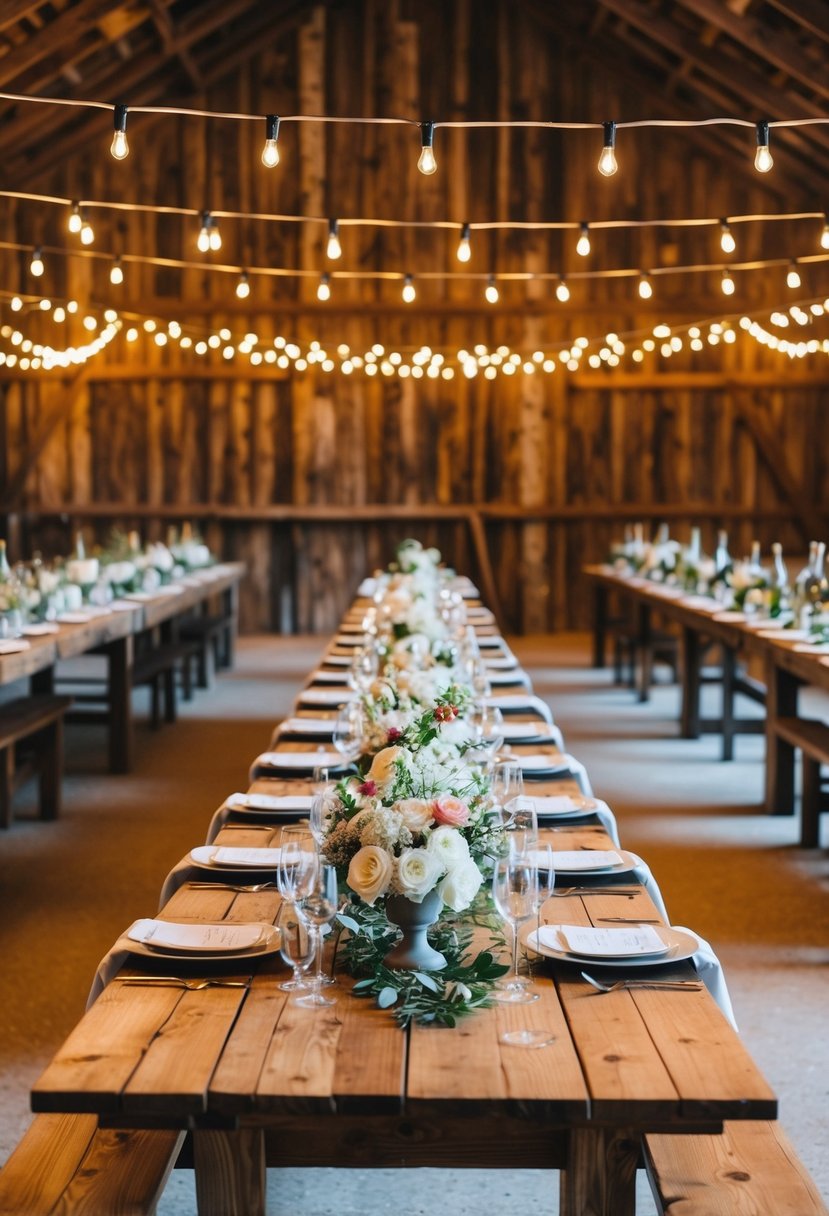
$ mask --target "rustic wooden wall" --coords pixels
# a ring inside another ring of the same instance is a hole
[[[386,561],[397,538],[414,532],[474,574],[477,561],[467,518],[483,519],[507,621],[513,628],[534,631],[585,624],[579,566],[603,554],[628,519],[669,520],[680,538],[701,521],[710,546],[717,526],[729,526],[737,553],[756,535],[798,551],[829,515],[825,371],[789,363],[742,338],[733,346],[601,371],[450,382],[282,373],[156,347],[144,334],[132,347],[120,336],[105,355],[72,377],[3,377],[4,500],[19,547],[65,548],[76,522],[103,536],[114,522],[160,536],[168,522],[190,517],[222,552],[251,566],[242,601],[246,629],[330,629],[366,567]],[[720,149],[714,135],[619,134],[620,174],[607,181],[596,174],[597,133],[437,131],[437,175],[417,174],[418,135],[395,127],[283,126],[281,167],[271,173],[260,166],[261,127],[135,117],[130,123],[131,157],[116,165],[101,145],[57,168],[38,187],[66,195],[281,212],[455,220],[636,217],[778,211],[816,205],[781,174],[766,182],[753,173],[748,135],[744,165]],[[350,0],[334,9],[316,9],[195,101],[211,109],[428,117],[631,118],[666,113],[671,100],[639,90],[569,40],[554,16],[502,0],[491,4]],[[72,257],[48,266],[43,290],[196,325],[353,347],[509,345],[524,352],[576,338],[719,315],[724,307],[716,276],[659,280],[656,300],[643,305],[629,280],[573,284],[570,304],[557,304],[549,281],[504,286],[498,307],[481,305],[482,284],[423,282],[412,308],[399,304],[399,285],[342,281],[328,306],[315,302],[316,280],[256,280],[250,301],[240,304],[226,275],[129,265],[123,288],[109,286],[106,266]],[[343,269],[456,270],[456,234],[417,230],[345,229]],[[325,268],[323,228],[229,221],[222,224],[224,263]],[[594,235],[590,267],[654,266],[719,259],[717,233],[646,231]],[[472,270],[577,271],[574,234],[504,233],[474,238]],[[96,213],[96,249],[192,258],[196,231],[190,219]],[[739,258],[812,252],[815,234],[800,224],[740,228]],[[36,205],[4,205],[7,229],[24,242],[69,245],[64,216]],[[736,307],[786,302],[782,273],[745,275]],[[25,284],[25,258],[0,253],[5,284]],[[53,342],[53,322],[37,316],[28,325]],[[814,267],[808,293],[826,289]],[[71,341],[80,334],[78,318],[63,329]]]

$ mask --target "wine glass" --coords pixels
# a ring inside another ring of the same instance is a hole
[[[530,919],[536,909],[538,872],[529,854],[512,853],[506,857],[496,859],[493,871],[492,890],[495,905],[500,915],[511,925],[513,932],[512,963],[512,974],[493,995],[497,1000],[507,1003],[529,1003],[538,999],[538,994],[528,991],[518,972],[518,928],[520,924]]]
[[[314,941],[307,922],[295,904],[284,899],[276,922],[280,932],[280,953],[283,959],[292,969],[292,978],[280,984],[280,989],[288,991],[304,991],[309,987],[304,975],[314,958]]]
[[[312,889],[315,871],[318,867],[318,857],[316,843],[307,825],[297,824],[283,827],[280,840],[280,854],[277,875],[277,885],[280,894],[285,901],[297,903]]]
[[[319,861],[310,890],[302,899],[300,905],[303,916],[310,924],[314,940],[314,948],[316,956],[316,970],[311,982],[311,992],[297,999],[297,1004],[309,1007],[330,1006],[336,1003],[336,998],[326,996],[322,990],[326,983],[334,982],[323,974],[323,927],[333,921],[338,909],[337,877],[335,867]]]
[[[503,806],[502,815],[502,824],[505,832],[510,854],[523,854],[535,849],[538,843],[538,824],[536,807],[533,799],[525,797],[514,797]]]
[[[359,702],[350,702],[342,707],[337,717],[333,730],[333,744],[342,757],[345,763],[350,764],[358,758],[361,753],[364,730],[364,724],[362,707]]]
[[[315,792],[311,799],[309,820],[310,830],[320,852],[327,832],[329,815],[327,806],[328,788],[324,787]]]
[[[373,682],[379,674],[379,655],[377,649],[372,645],[367,645],[356,649],[348,671],[348,683],[356,692],[367,692]]]
[[[533,859],[535,863],[537,872],[536,915],[537,919],[536,936],[536,943],[540,941],[541,912],[544,905],[551,896],[555,886],[555,873],[553,849],[550,842],[538,844],[533,851]]]
[[[467,716],[467,721],[471,730],[473,739],[473,746],[477,749],[482,750],[487,757],[492,757],[503,744],[503,717],[501,712],[498,708],[482,702],[477,702],[471,707]]]
[[[492,762],[489,769],[489,776],[491,792],[494,802],[503,816],[506,805],[522,796],[524,791],[523,773],[519,761],[513,757],[496,757]]]

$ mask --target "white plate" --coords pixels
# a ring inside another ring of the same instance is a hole
[[[5,640],[0,640],[0,655],[8,655],[23,652],[29,650],[31,645],[30,642],[23,639],[7,639]]]
[[[503,722],[502,731],[505,742],[516,743],[549,741],[551,736],[548,724],[539,718],[536,722]]]
[[[345,686],[341,688],[311,688],[303,690],[300,694],[298,699],[301,704],[330,707],[337,707],[355,699],[356,695],[350,688]]]
[[[339,667],[350,667],[352,663],[352,659],[350,655],[326,654],[323,659],[323,663],[328,666]]]
[[[57,622],[46,622],[44,623],[36,623],[24,625],[22,631],[24,636],[43,636],[60,632]]]
[[[278,868],[280,848],[257,848],[253,845],[242,848],[234,848],[229,846],[205,845],[195,847],[190,851],[189,859],[197,867],[213,871],[217,869],[224,870],[265,871],[272,873]],[[238,855],[237,861],[218,861],[214,860],[217,853],[225,857]],[[256,853],[264,855],[257,860]]]
[[[278,731],[280,736],[284,735],[295,737],[321,737],[331,740],[336,723],[336,718],[312,718],[291,717],[284,720],[279,724]]]
[[[121,943],[130,953],[157,960],[171,960],[192,962],[198,960],[204,964],[216,962],[232,962],[256,958],[274,953],[279,949],[280,937],[278,928],[262,923],[263,938],[257,945],[245,950],[234,951],[226,953],[208,953],[201,951],[191,951],[153,948],[151,943],[136,941],[128,937],[129,930],[121,937]]]
[[[511,671],[518,668],[518,661],[513,655],[508,655],[503,657],[484,658],[484,664],[487,672],[500,671]]]
[[[87,623],[93,619],[93,614],[89,612],[65,612],[59,615],[57,619],[60,623],[67,624],[76,624]]]
[[[291,751],[278,752],[268,751],[256,757],[252,764],[252,769],[267,768],[275,770],[287,770],[312,772],[315,767],[325,767],[331,769],[340,769],[346,767],[346,762],[338,752],[324,751],[295,752]]]
[[[638,856],[625,850],[613,848],[613,852],[617,853],[620,859],[619,863],[609,867],[603,867],[595,869],[591,868],[568,869],[560,868],[554,857],[554,863],[556,867],[557,873],[578,875],[585,878],[603,875],[627,873],[644,864]]]
[[[504,645],[503,638],[496,634],[491,635],[485,635],[477,637],[478,648],[498,648]]]
[[[539,824],[555,819],[582,816],[596,810],[598,804],[596,800],[582,795],[532,796]]]
[[[617,868],[622,862],[620,851],[614,847],[608,850],[590,849],[568,849],[554,850],[553,854],[554,864],[556,871],[563,874],[590,874],[598,872],[608,873],[616,872]]]
[[[337,646],[342,647],[353,647],[362,646],[364,639],[364,635],[362,632],[358,634],[343,634],[337,635],[334,641]]]
[[[348,684],[348,674],[344,671],[315,670],[309,677],[309,684],[344,685]]]
[[[588,957],[572,954],[563,949],[559,950],[536,941],[534,928],[529,928],[521,934],[521,939],[526,947],[543,956],[565,962],[587,965],[591,967],[627,968],[634,967],[651,967],[680,961],[691,957],[699,948],[699,940],[691,933],[664,926],[655,926],[657,932],[668,947],[666,953],[655,955],[638,955],[621,958]]]
[[[524,776],[530,779],[538,778],[542,779],[547,776],[570,771],[571,763],[569,758],[561,755],[557,756],[536,755],[522,756],[516,754],[514,757],[518,763]]]
[[[254,793],[250,794],[234,793],[225,800],[225,805],[230,809],[236,811],[263,813],[272,813],[277,812],[293,814],[306,814],[310,812],[312,795],[284,795],[280,796]]]
[[[517,666],[508,671],[503,671],[497,670],[487,667],[486,672],[488,680],[491,686],[501,685],[524,684],[526,681],[526,672],[521,668]]]

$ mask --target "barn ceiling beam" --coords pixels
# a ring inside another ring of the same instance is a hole
[[[771,6],[798,24],[812,34],[829,42],[829,13],[824,0],[766,0]]]
[[[67,49],[77,46],[92,25],[113,8],[112,0],[81,0],[76,6],[63,12],[24,42],[0,59],[0,85],[6,85],[42,60],[55,53],[62,52],[65,56]]]

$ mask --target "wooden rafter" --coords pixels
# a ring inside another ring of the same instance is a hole
[[[67,48],[76,46],[95,21],[113,8],[112,0],[80,0],[79,4],[63,12],[42,29],[0,59],[0,85],[7,85],[40,61],[56,53],[66,54]]]
[[[829,42],[829,12],[824,0],[766,0],[770,5],[813,35]]]

